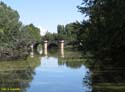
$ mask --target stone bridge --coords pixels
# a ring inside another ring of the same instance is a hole
[[[56,40],[52,40],[50,41],[44,40],[44,41],[33,43],[35,44],[32,44],[33,49],[36,49],[39,44],[40,44],[44,47],[42,48],[47,48],[47,49],[55,47],[57,48],[64,48],[64,40],[59,40],[61,41]],[[61,47],[61,46],[62,46],[63,47]]]
[[[65,49],[64,48],[64,40],[59,40],[61,41],[55,40],[49,41],[45,40],[44,41],[38,42],[35,43],[31,45],[31,51],[32,49],[31,53],[32,52],[36,51],[39,44],[41,44],[43,49],[43,52],[46,56],[48,49],[50,49],[57,48],[61,50]]]

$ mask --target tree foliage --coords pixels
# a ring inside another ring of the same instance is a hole
[[[40,29],[36,27],[32,24],[28,24],[30,25],[26,25],[23,30],[26,32],[27,32],[28,35],[29,33],[30,40],[33,42],[41,41]]]
[[[64,25],[66,26],[62,25],[58,25],[57,27],[58,35],[58,39],[62,39],[67,40],[71,42],[73,42],[77,40],[77,34],[80,24],[78,21],[76,22],[71,23]]]
[[[78,6],[79,9],[81,13],[86,14],[86,16],[89,16],[89,20],[85,21],[85,19],[81,25],[81,27],[78,36],[79,41],[83,42],[82,43],[82,47],[85,52],[89,52],[90,53],[95,57],[102,61],[106,62],[107,61],[110,65],[113,62],[118,65],[119,64],[123,63],[124,58],[125,54],[125,30],[125,25],[124,27],[125,21],[125,1],[123,0],[83,0],[82,6]]]
[[[77,36],[78,40],[82,43],[81,48],[81,49],[84,53],[84,54],[88,56],[87,64],[90,69],[91,73],[92,71],[91,79],[92,83],[90,84],[94,85],[100,83],[100,84],[103,83],[124,83],[124,75],[125,77],[124,70],[125,64],[124,60],[125,52],[125,0],[83,0],[83,2],[81,6],[78,6],[79,9],[82,14],[87,14],[85,15],[90,17],[89,18],[87,21],[83,20]],[[97,88],[96,91],[98,91]],[[103,91],[105,92],[107,90]],[[94,92],[94,87],[93,90]]]
[[[57,27],[58,39],[60,40],[64,40],[65,38],[65,29],[64,25],[58,25]]]
[[[8,59],[6,60],[14,59],[25,58],[29,53],[30,49],[30,45],[31,45],[33,41],[40,40],[40,38],[39,29],[32,25],[23,26],[23,25],[19,20],[19,15],[17,11],[12,9],[2,2],[0,2],[0,59]]]
[[[125,48],[125,10],[125,1],[123,0],[83,0],[83,2],[81,6],[78,6],[79,9],[82,14],[86,14],[86,16],[89,16],[89,20],[85,21],[84,19],[82,23],[81,24],[81,28],[80,26],[79,32],[77,36],[78,40],[82,43],[81,48],[85,55],[94,57],[91,59],[90,57],[87,62],[87,63],[93,73],[92,78],[94,81],[98,79],[99,79],[99,82],[121,82],[122,79],[124,82],[123,77],[125,76],[122,69],[124,67],[125,63],[124,64]],[[116,70],[118,71],[114,72],[114,75],[111,74],[112,70]],[[102,71],[109,71],[104,73]],[[120,66],[121,70],[118,69]],[[112,69],[110,70],[109,70],[109,68]],[[98,83],[97,80],[96,83]]]
[[[47,31],[46,34],[41,38],[44,40],[52,41],[53,40],[58,40],[58,34],[56,33],[52,33]]]

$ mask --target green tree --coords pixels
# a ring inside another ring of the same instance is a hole
[[[109,91],[111,89],[110,91],[116,91],[115,86],[114,88],[112,87],[110,88],[110,85],[106,85],[105,83],[114,84],[124,83],[125,80],[124,79],[125,74],[124,73],[124,69],[125,61],[124,63],[125,49],[125,10],[125,0],[83,0],[83,5],[78,7],[82,14],[85,14],[90,17],[88,21],[83,20],[83,22],[78,33],[78,39],[81,41],[82,45],[82,49],[89,58],[88,58],[87,62],[86,62],[89,67],[89,68],[92,73],[91,77],[92,85],[98,84],[102,84],[105,86],[103,87],[102,86],[100,87],[104,89],[99,89],[100,91],[104,90],[104,92]],[[98,91],[98,90],[93,87],[93,91]],[[109,89],[107,90],[105,90],[106,86]],[[99,87],[100,85],[95,85]],[[122,91],[124,90],[120,89],[118,89]],[[92,58],[89,57],[91,56]]]
[[[80,22],[75,22],[73,23],[66,24],[65,29],[65,31],[67,36],[67,40],[68,40],[72,42],[76,41],[78,39],[76,37],[78,36],[76,35],[78,30],[77,28],[77,24]]]
[[[65,29],[64,25],[58,25],[57,28],[58,35],[58,39],[60,40],[64,39],[63,40],[65,39],[64,33],[65,35]]]
[[[27,32],[28,35],[27,36],[29,35],[30,40],[33,42],[37,42],[41,41],[41,37],[42,38],[40,34],[40,29],[36,27],[32,24],[28,24],[30,25],[26,25],[23,29],[26,33]]]
[[[124,13],[125,5],[124,7],[125,1],[123,0],[83,0],[83,5],[78,7],[81,12],[82,13],[87,15],[88,17],[89,15],[89,19],[86,23],[90,25],[87,28],[86,24],[83,23],[82,27],[80,32],[83,34],[80,34],[81,39],[82,39],[86,40],[81,43],[84,45],[86,45],[85,48],[87,50],[85,51],[90,53],[95,57],[106,62],[107,61],[110,63],[108,64],[112,64],[112,62],[113,62],[118,65],[122,65],[124,59],[125,53],[124,54],[125,46],[125,25],[124,27],[125,21],[125,11]],[[86,36],[86,37],[83,36],[87,35]]]
[[[57,28],[58,35],[58,39],[62,39],[67,40],[71,42],[73,42],[77,40],[77,35],[76,35],[80,26],[80,24],[77,20],[76,22],[71,23],[64,25],[66,26],[62,25],[58,25]]]
[[[27,57],[29,53],[30,49],[30,45],[35,41],[39,41],[40,39],[40,33],[38,28],[37,28],[33,25],[32,24],[27,26],[23,26],[22,24],[19,20],[19,15],[17,11],[12,9],[2,2],[0,2],[0,60],[5,59],[3,60],[18,59],[22,59]]]
[[[125,11],[125,5],[124,7],[125,1],[123,0],[83,0],[83,5],[79,7],[78,7],[83,14],[87,14],[88,17],[89,15],[89,20],[87,21],[84,20],[82,24],[81,25],[78,35],[79,41],[81,40],[82,45],[81,48],[85,53],[87,56],[92,56],[92,58],[88,58],[87,62],[86,62],[90,69],[93,73],[92,76],[92,80],[93,84],[95,83],[95,79],[98,80],[100,81],[98,82],[114,82],[118,83],[119,81],[121,84],[121,79],[124,83],[124,75],[122,67],[124,68],[125,62],[124,63],[125,49],[125,25],[124,27],[125,21],[125,14],[124,9]],[[113,73],[113,76],[112,74],[112,70],[113,70],[117,71]],[[100,71],[107,71],[106,73],[102,72]],[[120,67],[121,69],[118,68]],[[110,66],[110,70],[109,68]]]
[[[43,36],[43,40],[49,40],[47,41],[52,40],[53,40],[54,36],[53,38],[53,33],[47,31],[45,35]]]

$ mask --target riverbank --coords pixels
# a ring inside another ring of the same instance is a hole
[[[0,51],[0,61],[7,61],[5,60],[9,61],[14,60],[26,59],[29,54],[29,52],[25,49],[20,49],[22,50],[18,49],[17,50],[10,48],[6,48],[8,49],[4,49]]]

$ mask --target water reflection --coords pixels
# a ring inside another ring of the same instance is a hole
[[[88,66],[90,70],[90,73],[91,75],[89,80],[92,82],[86,82],[86,84],[88,84],[92,86],[93,90],[92,92],[125,92],[125,75],[124,71],[125,69],[124,65],[119,65],[118,63],[120,62],[115,63],[117,62],[109,61],[111,62],[98,61],[98,58],[96,64],[91,64],[89,60],[88,63],[89,61]]]
[[[91,76],[92,78],[93,92],[125,92],[125,79],[124,79],[125,77],[124,68],[112,67],[107,68],[109,69],[105,69],[101,70],[103,69],[98,70],[94,70],[92,76]]]
[[[94,65],[90,63],[88,63],[87,59],[83,58],[80,52],[69,51],[65,51],[65,53],[57,50],[51,50],[53,51],[48,51],[47,56],[35,56],[35,53],[31,59],[30,56],[27,60],[21,61],[0,62],[0,92],[123,92],[125,91],[125,84],[124,86],[125,80],[125,75],[124,70],[125,68],[120,66],[120,67],[106,65],[97,63]],[[18,90],[13,91],[12,88],[18,88]],[[3,90],[3,88],[6,88],[7,91]],[[9,89],[7,89],[7,88],[11,88]]]
[[[29,58],[25,61],[8,61],[10,62],[2,61],[0,63],[0,92],[27,92],[26,89],[30,87],[30,84],[29,83],[33,80],[33,76],[35,75],[34,69],[39,65],[40,65],[40,64],[39,60],[40,61],[38,57],[34,57],[36,58]]]
[[[79,52],[66,52],[65,55],[66,55],[64,58],[64,51],[58,52],[60,51],[55,50],[53,51],[49,51],[48,55],[46,56],[35,56],[35,54],[31,55],[32,58],[29,57],[27,60],[21,61],[8,61],[10,62],[2,61],[0,63],[0,92],[42,92],[42,91],[47,92],[57,92],[55,91],[64,92],[70,92],[68,91],[75,92],[86,92],[91,90],[88,86],[82,83],[83,77],[85,77],[88,70],[84,65],[84,61],[80,59],[79,58],[80,54],[77,53]],[[74,56],[75,54],[75,58]]]
[[[48,56],[43,56],[41,59],[41,65],[38,67],[37,67],[35,71],[36,75],[35,77],[34,75],[34,80],[33,80],[30,85],[32,86],[28,89],[28,92],[36,92],[34,91],[40,92],[44,91],[45,92],[88,92],[92,90],[88,85],[84,84],[83,83],[83,79],[86,75],[87,77],[87,72],[90,70],[84,66],[84,60],[79,58],[80,54],[80,52],[78,55],[78,52],[68,52],[66,50],[65,57],[57,56],[61,54],[56,52],[59,52],[57,51],[48,51]],[[74,55],[72,54],[74,53]],[[75,55],[75,57],[73,56]],[[52,53],[49,53],[50,52]]]
[[[60,57],[63,58],[64,58],[64,49],[61,48],[61,50],[60,48],[58,52]]]
[[[58,62],[58,64],[61,65],[66,65],[68,67],[76,69],[82,67],[84,64],[84,60],[82,59],[79,60],[78,58],[76,59],[60,59],[59,57]]]

